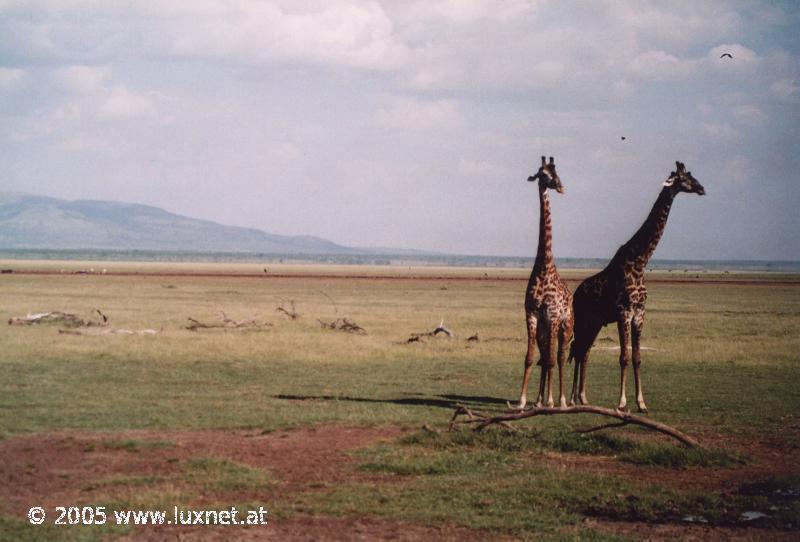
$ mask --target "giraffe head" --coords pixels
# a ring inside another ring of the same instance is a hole
[[[705,193],[704,187],[692,176],[691,172],[686,170],[684,164],[680,162],[676,162],[676,171],[671,172],[669,177],[664,183],[664,187],[671,187],[674,192],[680,192],[695,193],[699,195],[704,195]]]
[[[531,182],[538,181],[539,183],[540,190],[553,189],[560,193],[564,194],[564,189],[556,170],[553,157],[549,157],[549,164],[543,155],[541,158],[541,166],[535,175],[529,176],[528,181]]]

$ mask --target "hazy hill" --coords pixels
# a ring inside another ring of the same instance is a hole
[[[325,239],[309,236],[281,236],[254,229],[222,225],[214,222],[177,215],[153,206],[103,201],[83,200],[70,201],[47,197],[0,193],[0,248],[32,248],[144,250],[252,252],[290,254],[345,254],[365,251],[339,245]]]

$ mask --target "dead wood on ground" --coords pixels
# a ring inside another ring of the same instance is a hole
[[[96,308],[93,312],[100,316],[100,320],[85,319],[74,314],[61,311],[56,311],[36,313],[29,313],[24,317],[13,317],[8,320],[8,325],[33,325],[55,323],[68,327],[80,327],[103,326],[107,325],[108,317]]]
[[[294,300],[287,300],[281,299],[279,305],[275,308],[276,312],[280,312],[284,314],[292,320],[296,320],[300,315],[296,310]],[[289,308],[285,307],[288,302]]]
[[[422,337],[431,337],[436,336],[441,333],[449,337],[454,337],[455,334],[450,330],[444,326],[444,320],[442,319],[439,325],[430,332],[416,333],[411,334],[410,338],[405,343],[420,342]]]
[[[621,420],[621,423],[607,424],[583,430],[580,432],[590,432],[613,427],[619,427],[631,424],[638,425],[667,435],[678,440],[689,447],[701,447],[697,440],[668,425],[647,418],[616,410],[601,407],[585,405],[564,408],[544,407],[535,407],[520,411],[510,411],[504,414],[494,415],[472,410],[463,405],[458,405],[451,419],[450,430],[460,425],[476,424],[475,430],[479,431],[492,424],[498,424],[508,428],[513,428],[509,422],[541,415],[576,414],[587,413],[611,417]]]
[[[101,329],[94,328],[85,330],[77,329],[59,329],[57,333],[62,334],[88,336],[119,335],[138,335],[142,336],[151,335],[155,335],[161,333],[163,329],[156,330],[152,329],[131,330],[121,328],[117,329],[113,328],[105,328]]]
[[[253,319],[251,320],[235,320],[228,318],[224,312],[220,312],[220,322],[207,323],[201,322],[193,318],[188,317],[190,324],[185,328],[194,332],[200,329],[222,328],[227,329],[258,328],[269,327],[273,325],[272,323],[267,321],[259,322]]]
[[[344,331],[357,334],[363,335],[367,334],[366,330],[354,322],[346,318],[338,318],[329,322],[318,319],[318,321],[323,328],[327,329]]]

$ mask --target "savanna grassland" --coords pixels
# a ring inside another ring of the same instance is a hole
[[[245,265],[3,262],[3,266],[34,272],[0,274],[1,321],[33,312],[62,310],[88,317],[100,308],[112,329],[155,330],[157,334],[88,336],[60,334],[58,325],[0,327],[0,540],[209,537],[296,539],[617,539],[665,538],[793,539],[800,524],[800,277],[785,275],[656,273],[651,275],[643,355],[644,391],[651,417],[699,438],[705,449],[691,451],[664,437],[628,427],[580,435],[575,429],[604,423],[590,416],[559,416],[519,421],[519,431],[446,431],[456,404],[501,412],[518,395],[526,340],[522,302],[527,271],[489,269],[318,267]],[[187,527],[28,525],[26,514],[30,506],[102,506],[119,509],[221,509],[262,505],[271,511],[268,527]],[[618,376],[616,328],[609,326],[599,336],[589,364],[589,401],[602,406],[616,405]],[[188,318],[214,323],[222,310],[228,318],[273,323],[260,328],[187,330]],[[346,318],[366,329],[365,336],[327,329],[318,322]],[[407,342],[411,334],[432,331],[441,321],[457,335]],[[292,320],[275,308],[293,302],[299,317]],[[586,271],[565,271],[573,288]],[[94,274],[72,274],[93,267]]]

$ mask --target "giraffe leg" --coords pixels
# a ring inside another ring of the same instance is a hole
[[[632,321],[631,330],[632,361],[634,372],[636,399],[638,408],[640,412],[647,413],[648,411],[644,401],[640,376],[641,355],[640,352],[640,341],[644,323],[644,311],[642,310],[635,315]]]
[[[537,318],[531,314],[527,314],[526,317],[528,336],[528,347],[524,362],[524,370],[519,402],[516,407],[512,407],[509,402],[509,408],[523,410],[527,403],[527,393],[530,376],[532,369],[534,356],[536,352],[536,342]]]
[[[558,355],[558,323],[553,323],[551,327],[548,339],[548,357],[546,366],[547,368],[547,401],[546,406],[551,409],[554,405],[553,393],[552,392],[553,368],[556,362]]]
[[[535,405],[535,407],[539,408],[544,406],[544,401],[545,389],[548,377],[548,369],[543,363],[540,368],[539,393]]]
[[[630,360],[629,346],[630,338],[630,326],[631,320],[630,316],[623,314],[618,321],[618,325],[620,348],[620,356],[619,360],[620,366],[620,397],[617,409],[621,411],[626,409],[627,404],[626,393],[626,381],[627,371]]]
[[[596,322],[590,323],[575,327],[573,345],[572,345],[575,362],[572,397],[570,403],[571,405],[578,404],[587,405],[588,401],[586,394],[586,371],[590,350],[602,326]]]
[[[564,393],[564,368],[567,356],[567,346],[572,335],[572,326],[571,322],[569,322],[563,326],[559,334],[558,341],[558,351],[559,387],[559,404],[560,408],[566,408],[567,405]],[[574,394],[575,383],[573,380],[573,398]]]
[[[589,404],[586,392],[586,372],[588,360],[588,352],[586,352],[582,359],[580,363],[580,370],[579,393],[579,404],[585,405]]]

